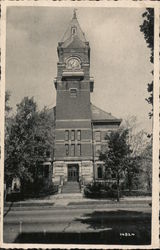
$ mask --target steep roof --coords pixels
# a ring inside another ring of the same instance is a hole
[[[93,121],[97,122],[95,121],[100,122],[116,122],[120,123],[121,121],[121,119],[119,119],[111,115],[113,114],[106,112],[92,104],[91,103],[91,107],[92,121],[95,122]]]
[[[72,20],[71,20],[67,29],[60,42],[61,42],[63,47],[67,47],[76,37],[76,40],[79,40],[84,43],[88,41],[86,39],[84,33],[81,28],[77,19],[76,13],[74,9],[74,12]],[[72,34],[72,28],[75,28],[76,29],[75,34]]]
[[[91,116],[93,124],[95,122],[101,123],[101,122],[103,123],[112,122],[120,124],[122,120],[123,119],[119,119],[115,117],[110,113],[106,112],[92,104],[91,105]],[[55,119],[56,117],[56,106],[55,106],[51,108],[48,108],[48,113],[54,117]]]

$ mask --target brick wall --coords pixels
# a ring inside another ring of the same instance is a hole
[[[106,124],[108,123],[104,124],[104,123],[100,125],[101,124],[96,125],[98,124],[93,124],[93,136],[94,150],[94,154],[95,160],[98,160],[99,158],[99,152],[97,151],[101,151],[102,147],[106,145],[107,143],[107,141],[105,139],[106,134],[118,128],[119,126],[118,124],[114,123],[113,123],[109,122],[111,123]]]

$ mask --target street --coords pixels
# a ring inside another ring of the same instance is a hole
[[[14,207],[5,207],[4,216],[4,243],[41,243],[90,244],[150,244],[151,216],[151,208],[147,202],[140,202],[120,203],[111,204],[97,201],[97,202],[82,201],[78,203],[71,202],[66,204],[56,205],[54,204],[37,206],[37,204],[29,206]]]

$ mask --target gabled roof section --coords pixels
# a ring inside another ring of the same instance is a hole
[[[120,123],[122,120],[115,117],[111,115],[111,113],[106,112],[92,104],[91,103],[91,108],[92,122],[115,122]]]
[[[77,19],[76,12],[74,9],[73,17],[69,24],[69,25],[65,33],[60,42],[60,44],[61,42],[63,47],[67,47],[72,41],[73,43],[73,41],[75,37],[78,41],[79,40],[84,43],[88,41],[86,39],[84,33],[81,28]],[[76,30],[73,30],[74,29]]]

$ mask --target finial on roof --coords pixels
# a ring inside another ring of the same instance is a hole
[[[75,8],[74,7],[73,14],[73,19],[76,19],[77,18],[76,13],[77,9]]]

